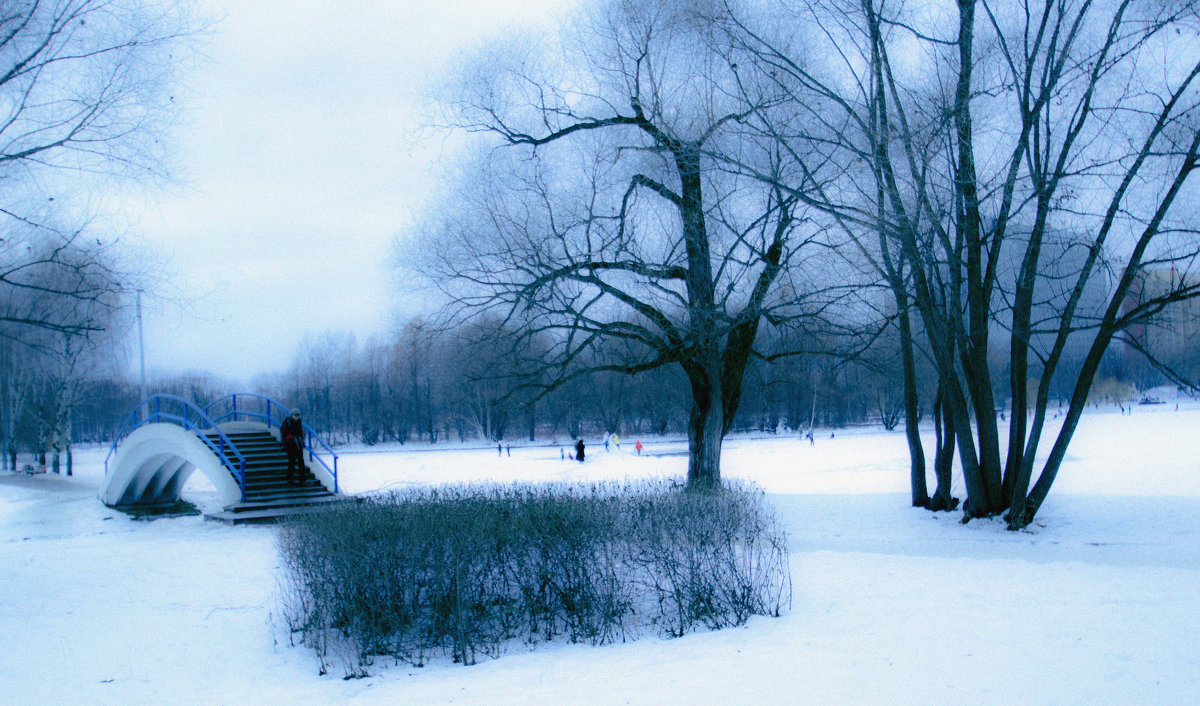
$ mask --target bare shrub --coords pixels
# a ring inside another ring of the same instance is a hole
[[[760,490],[735,484],[710,491],[689,490],[663,481],[622,484],[475,486],[412,489],[371,497],[282,525],[278,542],[282,562],[281,589],[284,621],[295,636],[317,653],[324,673],[333,662],[345,663],[347,676],[361,675],[378,655],[420,666],[438,655],[469,665],[483,656],[497,657],[512,640],[532,646],[555,638],[597,645],[636,638],[646,628],[676,637],[701,627],[713,629],[744,623],[751,615],[777,616],[790,605],[791,591],[786,538]]]

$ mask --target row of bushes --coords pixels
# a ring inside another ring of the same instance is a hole
[[[465,486],[413,489],[373,497],[290,522],[280,529],[283,616],[291,632],[316,651],[324,672],[335,659],[344,663],[348,675],[362,674],[378,655],[418,665],[440,654],[469,665],[483,655],[496,657],[513,639],[533,644],[557,638],[596,644],[633,639],[647,629],[677,637],[699,627],[716,628],[740,624],[755,614],[776,616],[790,604],[791,590],[786,538],[760,491],[742,485],[705,492],[687,490],[670,483],[650,481],[625,484],[496,486]]]

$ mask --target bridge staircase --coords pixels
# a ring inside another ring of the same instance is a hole
[[[326,489],[307,468],[302,472],[300,484],[289,485],[286,478],[287,456],[280,442],[269,431],[228,432],[228,437],[245,458],[245,499],[218,512],[206,515],[207,519],[231,523],[272,522],[289,516],[321,509],[324,505],[345,499]],[[228,461],[235,462],[234,450],[228,448],[223,451]]]

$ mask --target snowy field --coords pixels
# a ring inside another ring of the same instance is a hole
[[[1200,696],[1200,403],[1135,408],[1132,416],[1104,409],[1086,416],[1054,489],[1030,531],[1007,533],[1000,519],[959,524],[960,513],[937,515],[908,507],[908,456],[902,432],[853,431],[819,434],[814,445],[798,438],[731,439],[724,448],[724,475],[753,480],[765,489],[789,532],[794,592],[793,609],[781,619],[756,618],[743,628],[599,647],[557,644],[530,651],[517,644],[504,657],[467,668],[441,661],[420,669],[380,661],[364,680],[318,675],[316,659],[306,648],[290,646],[277,618],[277,562],[273,526],[228,526],[192,517],[138,523],[96,500],[106,449],[78,452],[76,477],[0,475],[0,702],[27,704],[269,703],[644,704],[1192,704]],[[471,481],[570,481],[684,475],[683,443],[649,442],[639,458],[627,436],[619,453],[590,442],[586,464],[560,459],[558,447],[513,447],[511,458],[489,450],[395,450],[343,454],[339,463],[344,489],[354,493],[413,484]],[[216,496],[202,477],[190,480],[183,497],[213,511]]]

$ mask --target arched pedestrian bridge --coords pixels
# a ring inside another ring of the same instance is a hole
[[[108,506],[121,508],[165,506],[179,501],[181,489],[193,472],[198,471],[208,478],[220,495],[224,510],[207,517],[234,522],[271,520],[279,516],[312,509],[339,499],[337,454],[305,423],[304,458],[308,469],[300,486],[286,484],[287,458],[278,436],[278,426],[292,411],[268,397],[251,394],[232,394],[202,408],[180,397],[160,394],[149,398],[135,408],[121,428],[105,461],[105,477],[100,489],[100,499]]]

